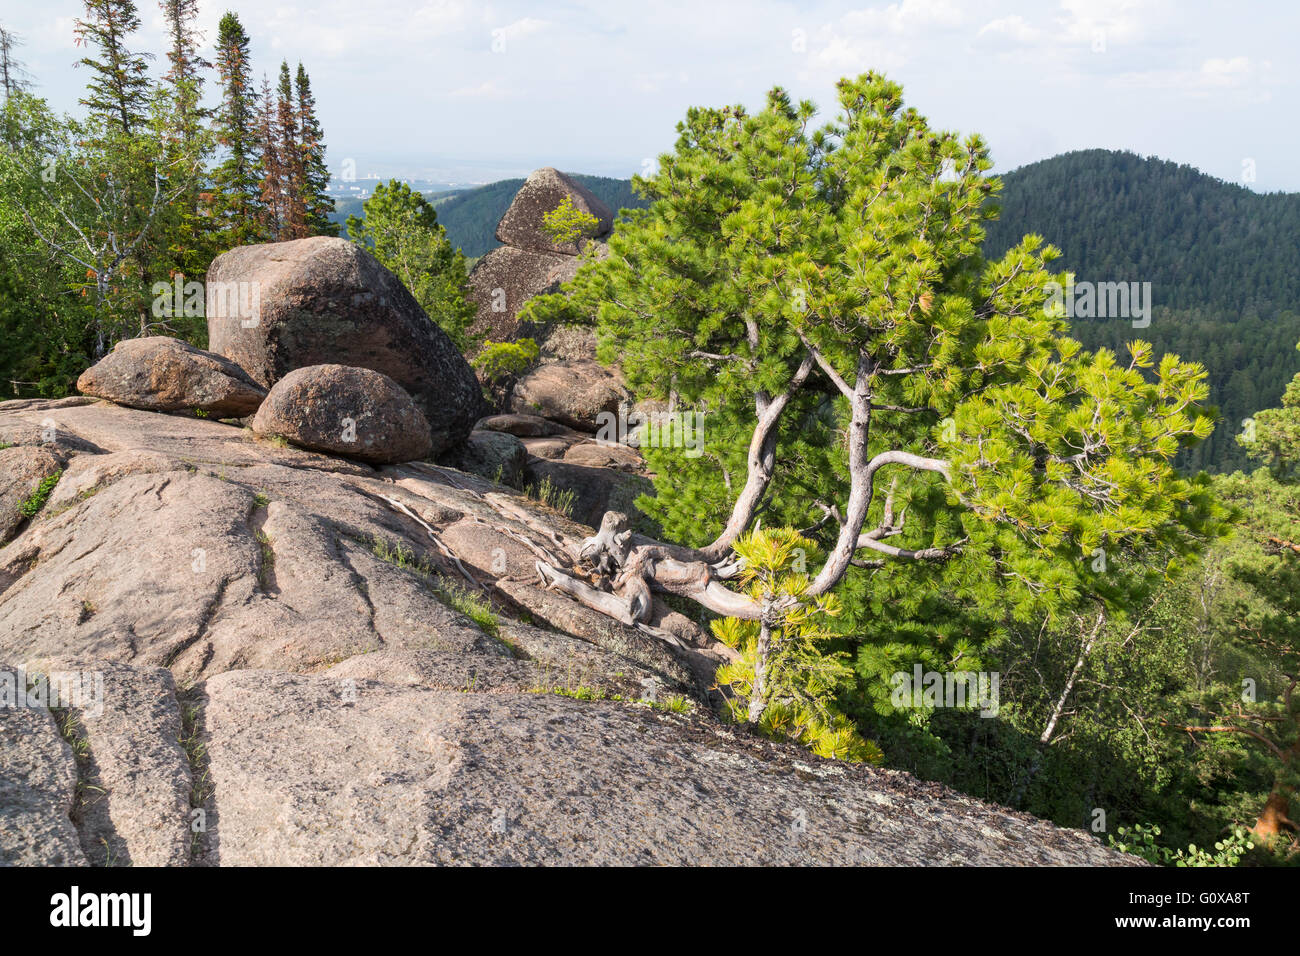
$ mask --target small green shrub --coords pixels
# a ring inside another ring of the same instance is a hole
[[[1248,831],[1245,827],[1235,827],[1232,834],[1215,843],[1212,850],[1191,844],[1185,849],[1174,849],[1159,845],[1156,838],[1161,834],[1160,827],[1137,824],[1133,828],[1119,827],[1117,834],[1108,837],[1109,845],[1114,849],[1137,856],[1156,865],[1178,867],[1232,867],[1237,865],[1245,854],[1254,847]]]
[[[21,516],[30,519],[36,515],[42,510],[54,488],[61,477],[62,471],[60,470],[43,479],[35,490],[25,499],[19,503],[18,509]]]
[[[515,652],[513,646],[501,638],[499,621],[490,603],[481,595],[460,584],[446,580],[430,562],[417,556],[414,550],[377,536],[373,538],[372,551],[376,556],[388,563],[426,578],[437,597],[447,606],[465,615],[487,634],[503,642]]]
[[[485,342],[482,350],[473,358],[472,365],[481,372],[487,383],[494,383],[508,376],[517,376],[528,370],[540,357],[540,348],[532,338],[523,338],[513,342]]]
[[[484,633],[499,639],[499,624],[496,614],[487,600],[481,595],[458,584],[443,582],[435,585],[435,590],[440,599],[448,606],[470,618]]]
[[[599,220],[594,216],[577,208],[569,196],[566,196],[554,210],[543,214],[542,230],[557,244],[569,243],[594,236],[599,226]]]

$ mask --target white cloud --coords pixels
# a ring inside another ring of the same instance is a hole
[[[904,0],[882,8],[867,8],[851,11],[844,15],[841,22],[843,29],[852,32],[885,31],[898,35],[928,28],[953,28],[961,25],[965,18],[961,10],[947,0]]]
[[[1199,72],[1203,83],[1216,86],[1238,86],[1247,81],[1255,71],[1249,57],[1237,56],[1229,59],[1221,58],[1212,58],[1203,63]]]
[[[861,73],[868,70],[897,71],[905,65],[914,46],[932,44],[934,35],[961,27],[965,20],[964,12],[948,0],[903,0],[899,3],[848,11],[835,21],[823,25],[807,38],[808,63],[799,75],[803,80],[822,81]]]
[[[1060,6],[1064,14],[1054,19],[1065,43],[1093,49],[1109,49],[1116,46],[1132,46],[1153,41],[1167,41],[1175,31],[1174,10],[1166,0],[1061,0]]]
[[[1273,80],[1270,60],[1255,62],[1249,56],[1240,55],[1231,57],[1214,57],[1205,60],[1198,69],[1168,69],[1128,72],[1112,78],[1110,85],[1125,89],[1170,91],[1191,98],[1203,99],[1217,93],[1229,92],[1252,102],[1262,102],[1271,98],[1271,92],[1266,88]]]
[[[508,43],[539,32],[548,25],[548,21],[530,17],[525,17],[502,27],[495,28],[492,32],[494,37],[499,36],[503,37]]]
[[[990,21],[980,28],[976,36],[976,43],[993,48],[1009,49],[1037,45],[1044,41],[1044,32],[1031,24],[1023,17],[1017,14]]]

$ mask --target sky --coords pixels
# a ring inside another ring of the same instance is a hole
[[[1293,51],[1300,29],[1300,3],[1295,0],[1025,0],[900,0],[894,3],[780,2],[773,0],[572,0],[568,2],[474,2],[470,0],[201,0],[200,26],[210,47],[221,14],[234,9],[251,35],[254,69],[275,76],[281,59],[304,63],[312,79],[334,173],[351,160],[358,174],[480,182],[521,175],[540,165],[620,177],[643,171],[675,141],[675,126],[690,105],[762,104],[764,91],[777,84],[834,116],[834,80],[874,69],[903,84],[906,100],[938,127],[985,136],[999,172],[1073,149],[1100,147],[1160,156],[1260,191],[1300,191],[1300,59]],[[86,78],[72,28],[83,7],[77,0],[0,0],[0,22],[26,41],[20,53],[42,94],[59,110],[75,111]],[[163,72],[162,15],[155,2],[138,0],[143,24],[134,46],[158,54],[153,73]]]

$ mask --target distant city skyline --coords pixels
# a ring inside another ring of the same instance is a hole
[[[1300,65],[1290,48],[1300,31],[1300,7],[1282,2],[1176,3],[1172,0],[972,0],[901,0],[891,3],[795,2],[577,2],[554,3],[377,0],[364,6],[337,0],[267,4],[250,0],[202,3],[200,24],[210,48],[222,12],[236,10],[250,35],[254,73],[273,75],[282,59],[304,63],[312,78],[335,177],[349,159],[364,173],[470,184],[520,176],[541,165],[622,178],[640,171],[675,142],[675,126],[690,105],[758,104],[774,83],[821,106],[823,120],[834,116],[834,79],[876,68],[904,85],[907,101],[938,126],[985,135],[1000,173],[1075,148],[1125,149],[1182,163],[1260,191],[1300,191],[1300,132],[1293,120]],[[0,0],[0,21],[26,42],[18,53],[53,108],[76,113],[86,78],[72,29],[83,7],[77,0]],[[155,77],[165,64],[161,13],[155,1],[140,0],[141,29],[131,48],[154,53]]]

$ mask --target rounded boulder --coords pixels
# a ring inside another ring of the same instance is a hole
[[[373,464],[388,464],[424,459],[432,453],[433,445],[426,417],[407,392],[390,377],[370,369],[340,365],[315,365],[291,371],[272,387],[252,423],[252,431],[260,437],[278,437],[305,449],[353,458]]]

